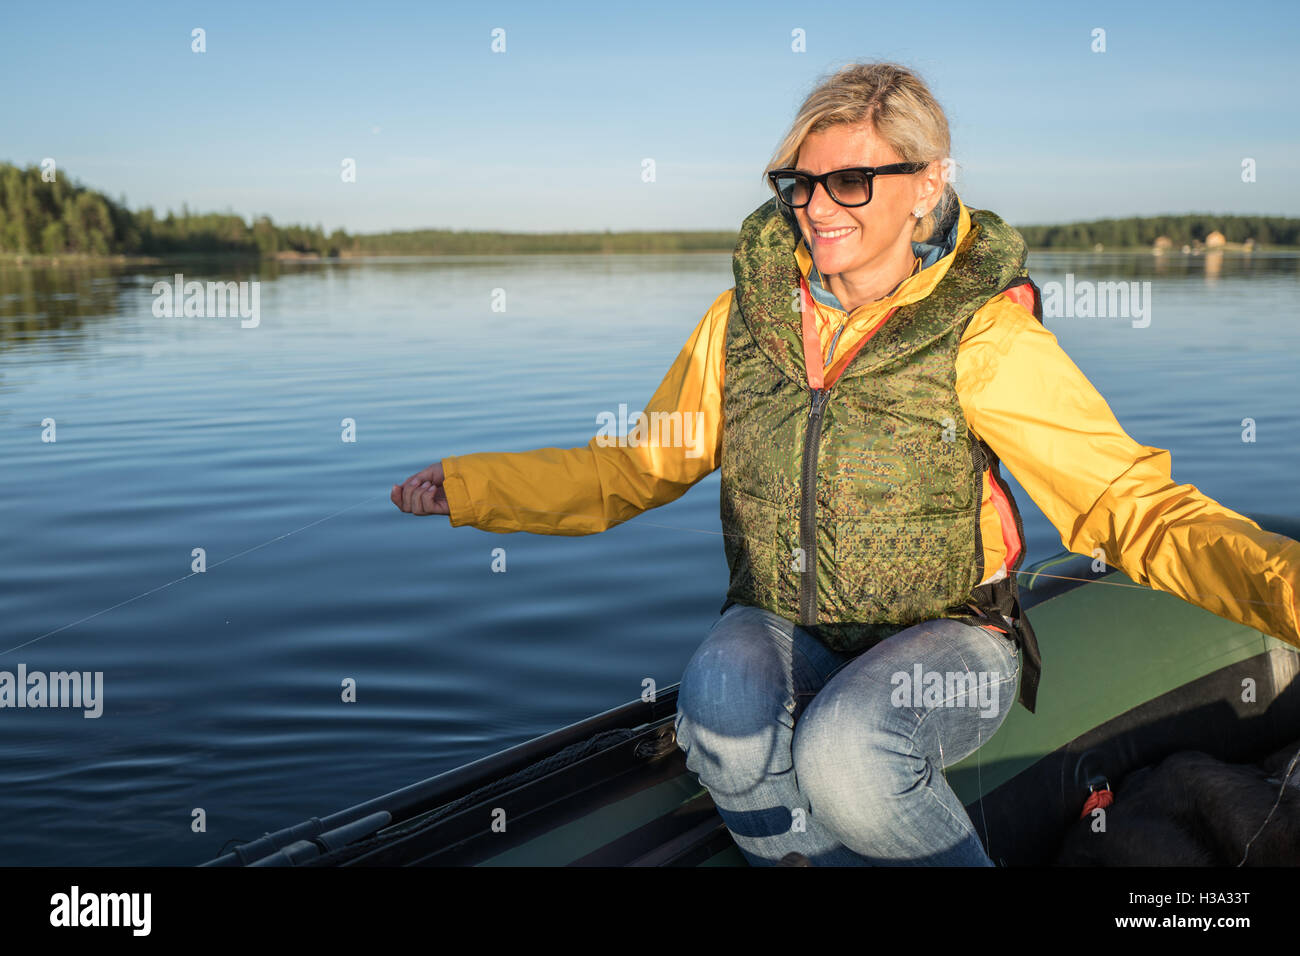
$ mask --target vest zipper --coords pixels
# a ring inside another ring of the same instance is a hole
[[[823,411],[829,395],[829,388],[812,389],[802,461],[800,520],[800,546],[804,559],[804,570],[800,573],[799,610],[800,624],[804,626],[817,624],[817,589],[816,486],[818,455],[823,422]]]

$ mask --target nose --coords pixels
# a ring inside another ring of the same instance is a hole
[[[805,211],[809,218],[820,222],[824,222],[833,215],[838,206],[829,194],[824,183],[818,182],[813,184],[809,202],[805,207]]]

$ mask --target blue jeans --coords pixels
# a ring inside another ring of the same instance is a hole
[[[806,855],[814,865],[938,865],[993,866],[963,806],[942,771],[972,753],[993,735],[1015,703],[1019,656],[1012,638],[962,620],[938,619],[909,627],[857,656],[835,653],[788,619],[758,608],[734,604],[719,618],[688,664],[679,687],[675,733],[688,765],[710,793],[735,842],[752,865],[773,865],[793,850]]]

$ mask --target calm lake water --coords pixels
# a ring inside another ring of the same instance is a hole
[[[235,267],[213,263],[71,270],[0,267],[0,652],[0,671],[103,671],[103,716],[91,720],[74,710],[0,710],[0,864],[191,864],[213,857],[230,838],[245,839],[371,798],[638,697],[645,677],[672,685],[717,614],[726,586],[715,473],[678,502],[601,535],[579,538],[491,534],[400,514],[388,500],[389,486],[446,454],[585,444],[601,411],[643,407],[706,308],[732,282],[728,255],[475,257]],[[1300,460],[1300,257],[1258,254],[1249,259],[1105,254],[1032,256],[1035,281],[1150,281],[1152,310],[1148,328],[1124,318],[1050,318],[1046,322],[1137,441],[1173,450],[1174,477],[1242,512],[1300,514],[1296,491]],[[260,280],[260,326],[244,329],[237,318],[155,318],[151,286],[180,270],[188,280]],[[1026,521],[1030,561],[1060,551],[1060,537],[1013,481]],[[492,548],[507,547],[508,572],[491,573]],[[191,575],[192,548],[206,548],[208,571]],[[1242,443],[1242,419],[1256,420],[1257,442]],[[343,679],[356,680],[356,703],[340,701]],[[341,441],[342,419],[356,420],[356,442]],[[56,420],[57,442],[42,442],[43,420]],[[206,811],[206,833],[191,831],[194,808]],[[492,311],[493,289],[505,289],[507,311]]]

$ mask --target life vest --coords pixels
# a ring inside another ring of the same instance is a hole
[[[736,283],[726,334],[720,507],[730,579],[724,610],[734,602],[765,608],[801,625],[834,651],[855,654],[913,624],[938,618],[972,618],[1011,631],[1023,654],[1020,700],[1032,713],[1041,666],[1036,640],[1019,606],[1014,573],[1023,559],[1023,524],[992,450],[969,431],[956,390],[956,354],[962,334],[975,311],[1004,290],[1042,316],[1039,296],[1025,270],[1026,248],[1019,234],[991,212],[970,209],[971,225],[944,277],[925,298],[897,309],[861,346],[829,387],[810,384],[805,358],[802,307],[807,300],[794,252],[798,234],[774,197],[744,220],[732,263]],[[1000,520],[1014,522],[1017,537],[1002,580],[981,584],[995,569],[985,569],[980,523],[984,471],[989,471]]]

